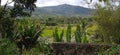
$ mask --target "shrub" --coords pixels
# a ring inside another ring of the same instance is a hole
[[[119,26],[120,22],[120,14],[119,16],[120,12],[120,6],[116,6],[108,5],[104,7],[98,6],[96,7],[98,8],[95,14],[95,18],[96,16],[95,20],[98,26],[98,29],[103,36],[103,38],[101,38],[105,41],[103,42],[112,43],[118,43],[116,44],[120,43],[120,33],[119,35],[120,31],[120,24]]]
[[[98,50],[97,55],[119,55],[119,50],[120,52],[119,48],[120,50],[120,46],[114,45],[113,44],[110,48],[105,50],[106,49],[99,49],[99,52]]]
[[[45,26],[42,27],[40,24],[33,22],[35,21],[30,21],[32,20],[25,18],[27,19],[18,20],[16,24],[16,31],[14,31],[15,35],[14,36],[14,40],[18,47],[21,48],[22,48],[23,44],[24,45],[26,49],[30,49],[36,45],[37,44],[37,40],[40,36],[42,32],[45,28]]]
[[[1,39],[0,42],[0,55],[18,55],[20,53],[17,47],[14,43],[10,42],[10,40],[8,39]]]

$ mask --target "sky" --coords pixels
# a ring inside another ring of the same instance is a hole
[[[89,2],[91,0],[37,0],[37,2],[35,4],[39,7],[51,6],[55,6],[63,4],[67,4],[72,5],[85,7],[90,8],[88,7],[93,7],[93,5],[97,2],[99,1],[95,0],[94,0],[89,4],[86,3]],[[7,0],[2,0],[2,3],[0,4],[4,5],[5,4]],[[14,3],[10,4],[10,5],[14,5],[12,4]],[[12,0],[8,0],[10,1]],[[86,2],[86,1],[87,1],[88,2]]]

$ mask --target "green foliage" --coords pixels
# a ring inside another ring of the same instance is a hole
[[[41,55],[39,54],[45,55],[39,52],[39,48],[33,48],[29,51],[24,50],[22,55]]]
[[[3,7],[0,7],[0,32],[2,36],[2,38],[10,38],[8,39],[13,40],[13,36],[14,26],[14,19],[10,18],[9,12],[6,8],[5,11]]]
[[[11,0],[9,3],[8,0],[5,4],[4,6],[3,4],[3,9],[1,11],[3,12],[0,12],[0,14],[3,18],[2,14],[3,16],[5,14],[4,11],[7,11],[5,10],[10,11],[6,13],[10,15],[9,17],[13,17],[22,16],[30,16],[32,12],[32,10],[33,12],[36,7],[35,2],[38,0]],[[14,2],[14,6],[12,8],[7,6],[12,3],[13,2]],[[1,5],[0,7],[2,7]],[[0,16],[0,18],[1,18],[1,17]]]
[[[82,35],[81,42],[82,43],[88,43],[87,37],[85,33]]]
[[[20,39],[21,42],[22,40],[23,46],[24,44],[26,49],[33,47],[34,46],[35,46],[36,43],[38,38],[39,38],[41,34],[45,28],[45,26],[42,27],[39,23],[35,23],[34,21],[30,21],[32,20],[25,18],[27,19],[18,20],[16,23],[16,31],[14,33],[16,34],[14,35],[15,41]]]
[[[76,42],[81,43],[81,38],[83,33],[82,33],[80,29],[80,25],[77,25],[77,27],[75,33],[75,38]]]
[[[14,30],[15,27],[13,26],[15,25],[14,20],[16,20],[12,17],[23,16],[27,16],[28,12],[26,11],[27,9],[30,10],[30,13],[34,10],[35,6],[35,4],[33,4],[37,1],[35,0],[30,0],[32,1],[26,0],[11,0],[11,2],[9,2],[7,1],[5,5],[1,6],[0,7],[0,33],[2,34],[2,38],[8,38],[12,41],[13,41],[13,37],[14,33],[13,34]],[[12,3],[13,2],[14,2],[14,6],[11,8],[7,6]]]
[[[120,9],[120,6],[115,6],[109,5],[105,7],[98,6],[97,8],[98,8],[96,12],[96,13],[95,17],[96,16],[95,20],[98,26],[98,29],[103,36],[104,42],[113,43],[120,43],[120,33],[119,35],[120,31],[120,28],[119,30],[120,26],[119,23],[120,25],[120,14],[119,16],[120,12],[119,13]]]
[[[62,37],[63,39],[64,29],[62,31],[59,36],[58,31],[57,27],[56,27],[54,32],[53,33],[53,37],[56,43],[57,42],[62,42],[63,41]]]
[[[14,7],[10,10],[11,12],[10,13],[11,17],[24,16],[31,16],[29,15],[33,12],[31,11],[34,11],[34,8],[36,8],[35,2],[38,0],[12,0],[13,3],[14,1]]]
[[[75,33],[75,41],[78,43],[87,43],[87,38],[85,32],[82,32],[80,25],[77,25],[77,27]]]
[[[97,55],[118,55],[118,53],[120,50],[119,51],[120,47],[120,46],[112,45],[109,49],[105,50],[106,49],[100,49],[98,53],[97,51]]]
[[[1,24],[0,27],[1,25],[0,30],[2,33],[2,37],[4,38],[8,38],[12,40],[13,36],[14,25],[14,21],[8,18],[5,18],[1,20]]]
[[[16,45],[13,43],[11,43],[9,39],[7,39],[3,38],[5,39],[0,39],[0,55],[18,55],[19,52]]]
[[[3,38],[8,38],[9,40],[6,40],[6,41],[10,41],[5,44],[3,47],[2,45],[0,45],[1,48],[2,48],[0,52],[2,52],[2,53],[0,53],[0,55],[14,55],[15,54],[15,55],[18,55],[16,53],[13,54],[13,52],[15,52],[14,48],[13,49],[9,50],[9,47],[8,46],[10,46],[10,47],[14,47],[14,46],[12,46],[13,45],[13,43],[11,43],[11,45],[9,45],[9,42],[13,42],[15,40],[16,43],[17,40],[13,38],[16,38],[19,39],[20,38],[22,43],[22,40],[24,39],[24,40],[26,40],[26,39],[23,38],[23,39],[21,39],[21,37],[24,37],[25,35],[28,35],[28,32],[30,35],[31,33],[29,33],[30,32],[30,30],[27,30],[28,31],[24,30],[23,32],[25,32],[25,33],[23,34],[22,31],[20,31],[20,29],[17,29],[19,27],[14,25],[16,25],[15,18],[12,17],[17,17],[17,16],[28,16],[26,14],[28,14],[27,11],[26,12],[23,12],[24,11],[24,9],[30,9],[30,14],[33,11],[33,9],[36,8],[34,7],[36,5],[34,4],[35,3],[35,0],[28,1],[28,0],[25,1],[25,0],[12,0],[12,2],[14,2],[14,6],[12,10],[11,8],[7,7],[11,2],[9,3],[9,2],[6,2],[6,4],[2,6],[0,6],[0,34],[2,35],[0,36],[3,39]],[[33,42],[35,42],[37,38],[36,36],[38,36],[39,34],[38,34],[39,32],[36,32],[35,37],[32,39]],[[29,43],[25,41],[25,44],[26,44],[25,46],[28,45],[26,43]],[[5,48],[3,48],[4,46],[7,46]],[[14,50],[14,51],[10,52],[11,50]],[[19,2],[22,1],[22,2]],[[7,47],[8,47],[8,50]],[[24,35],[24,34],[26,34]],[[28,41],[28,39],[27,40]],[[18,44],[18,42],[17,43]],[[19,44],[19,45],[21,45]],[[17,46],[18,47],[18,45]],[[22,26],[23,27],[23,26]],[[31,29],[32,29],[32,28]],[[25,31],[26,31],[26,32]],[[19,37],[18,36],[19,36]],[[30,43],[30,42],[29,42]],[[1,47],[2,46],[2,47]],[[26,47],[27,48],[27,47]],[[29,48],[29,47],[28,47]],[[7,49],[7,50],[6,49]],[[6,50],[6,51],[5,50]],[[3,52],[2,52],[3,51]]]
[[[66,40],[67,42],[71,42],[71,26],[72,25],[68,24],[66,34]]]
[[[40,52],[45,54],[46,55],[53,55],[52,45],[51,44],[49,40],[48,39],[50,38],[47,37],[46,39],[42,38],[41,37],[40,41],[38,45]]]
[[[33,48],[29,51],[23,50],[23,54],[21,55],[53,55],[53,51],[51,45],[51,43],[47,40],[51,37],[42,37],[38,39],[40,40],[39,41],[37,45],[35,45],[37,46]]]

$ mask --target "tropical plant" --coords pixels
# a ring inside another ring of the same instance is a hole
[[[71,26],[72,25],[68,24],[66,34],[66,40],[67,42],[71,42]]]
[[[81,39],[81,43],[88,43],[88,42],[87,38],[86,33],[84,33]]]
[[[36,6],[35,4],[36,0],[30,0],[32,1],[26,0],[11,0],[9,3],[9,0],[7,0],[6,4],[2,6],[1,5],[1,0],[0,1],[0,25],[1,23],[0,28],[0,35],[1,33],[3,38],[4,37],[11,39],[12,42],[13,40],[13,35],[12,37],[14,28],[14,22],[15,18],[12,17],[23,16],[30,16],[30,15]],[[13,2],[14,2],[14,6],[10,8],[10,7],[7,6],[12,3]]]
[[[75,41],[79,43],[81,43],[81,38],[83,33],[82,33],[80,29],[80,25],[77,25],[75,33]]]
[[[86,36],[86,32],[84,30],[84,33],[81,29],[80,25],[77,25],[76,30],[74,34],[75,34],[75,41],[78,43],[87,43],[88,41]]]
[[[56,27],[53,33],[53,38],[55,42],[63,42],[63,40],[64,28],[62,31],[59,36],[58,32],[58,28]]]
[[[14,41],[21,50],[23,46],[24,44],[24,46],[27,50],[30,49],[36,45],[37,41],[37,40],[40,36],[42,32],[45,28],[45,24],[43,27],[39,24],[34,22],[35,21],[30,21],[32,20],[25,18],[27,19],[20,19],[19,21],[19,18],[16,24],[16,31],[14,31],[15,35],[14,33]]]

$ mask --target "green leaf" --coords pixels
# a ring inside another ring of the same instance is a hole
[[[67,42],[71,42],[71,25],[69,23],[67,27],[66,38]]]
[[[83,34],[82,38],[82,42],[80,43],[87,43],[88,42],[87,39],[86,34]]]
[[[75,33],[75,41],[79,43],[81,42],[82,33],[80,29],[80,25],[78,23]]]
[[[60,35],[60,40],[61,42],[63,37],[64,31],[64,29],[63,29]]]

